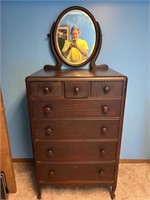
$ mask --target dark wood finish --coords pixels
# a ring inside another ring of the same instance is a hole
[[[36,147],[37,151],[36,152],[37,160],[44,161],[69,161],[75,161],[73,160],[80,161],[98,161],[111,160],[115,160],[117,143],[115,142],[108,142],[88,141],[80,141],[76,142],[71,140],[72,141],[64,141],[56,140],[52,142],[38,142],[36,143]]]
[[[115,165],[114,163],[103,164],[105,163],[100,164],[96,163],[90,164],[69,164],[65,163],[61,164],[60,163],[56,164],[40,164],[42,163],[38,164],[39,174],[39,180],[42,185],[45,181],[46,182],[50,184],[59,184],[66,185],[66,182],[70,184],[75,186],[77,185],[81,185],[85,184],[88,185],[88,183],[92,184],[93,181],[94,185],[96,181],[97,185],[100,182],[107,182],[112,183],[114,179],[114,175]]]
[[[122,82],[118,81],[114,82],[116,81],[108,81],[110,82],[104,81],[94,81],[96,82],[91,82],[91,96],[94,97],[102,97],[100,98],[105,97],[117,97],[122,96]]]
[[[51,82],[46,81],[42,82],[32,82],[30,85],[30,89],[32,94],[31,95],[35,97],[37,96],[37,97],[41,96],[50,97],[62,97],[64,92],[64,87],[62,82]]]
[[[87,100],[79,100],[72,99],[74,100],[68,100],[64,99],[60,101],[61,100],[55,99],[57,100],[35,100],[33,104],[33,117],[36,118],[41,119],[46,118],[44,119],[52,118],[56,118],[60,117],[61,118],[65,116],[68,117],[88,117],[90,112],[90,117],[103,117],[107,116],[112,117],[119,117],[120,113],[120,111],[121,101],[117,99],[118,100],[97,100],[99,99],[91,100],[93,99]]]
[[[65,98],[85,98],[89,97],[90,87],[90,83],[87,81],[72,81],[68,82],[65,82]]]
[[[75,120],[69,119],[64,119],[58,120],[52,119],[50,120],[34,120],[34,124],[33,125],[36,139],[79,139],[77,138],[84,139],[113,139],[117,138],[119,129],[119,120],[113,120],[89,119],[73,119]],[[71,133],[70,135],[70,131],[71,129]]]
[[[115,191],[117,184],[117,180],[123,121],[124,110],[126,91],[127,77],[110,69],[107,71],[102,71],[98,69],[93,71],[85,70],[73,70],[53,70],[47,71],[41,70],[26,78],[26,82],[29,110],[34,159],[35,168],[38,193],[38,198],[41,198],[41,187],[46,184],[55,185],[81,186],[92,185],[105,185],[111,187],[111,198],[115,198]]]

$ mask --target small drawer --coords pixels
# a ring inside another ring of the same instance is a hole
[[[115,160],[116,154],[117,146],[116,142],[87,142],[70,142],[62,142],[56,141],[58,142],[38,142],[36,143],[37,155],[37,160],[42,161],[89,161],[98,161]]]
[[[43,97],[47,96],[45,97],[63,97],[64,91],[63,82],[50,82],[46,81],[44,82],[31,82],[30,85],[31,96]]]
[[[117,120],[94,120],[96,119],[88,120],[83,120],[79,119],[73,120],[70,119],[66,120],[35,120],[34,122],[34,126],[35,138],[38,139],[88,139],[113,139],[117,138],[119,126],[119,121]]]
[[[38,168],[39,180],[40,181],[44,182],[45,181],[48,183],[55,183],[53,184],[63,183],[63,185],[66,180],[69,185],[69,180],[75,186],[78,181],[80,182],[80,185],[88,184],[92,184],[92,181],[95,182],[97,181],[97,184],[101,182],[102,181],[113,181],[115,173],[114,174],[115,168],[115,164],[112,163],[108,164],[105,163],[101,164],[95,163],[97,164],[52,164],[48,163],[46,164],[38,164]],[[87,184],[86,182],[83,181],[87,181]],[[73,180],[74,182],[74,183],[72,182]]]
[[[120,81],[97,81],[95,82],[91,82],[91,96],[94,97],[117,97],[122,96],[122,91],[123,83]]]
[[[90,85],[89,87],[90,83],[89,82],[81,81],[72,81],[68,82],[65,82],[65,98],[85,98],[89,97]]]

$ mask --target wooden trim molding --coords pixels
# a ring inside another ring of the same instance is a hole
[[[150,160],[148,159],[120,159],[119,163],[150,163]],[[13,158],[12,161],[13,159],[13,163],[33,163],[33,158]]]
[[[118,163],[150,163],[150,160],[148,159],[120,159],[120,162]]]
[[[13,163],[33,163],[33,158],[13,158],[12,161],[13,159]]]

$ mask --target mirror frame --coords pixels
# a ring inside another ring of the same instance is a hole
[[[94,70],[95,69],[100,68],[103,70],[108,70],[108,66],[104,64],[105,65],[98,65],[98,67],[95,63],[101,49],[102,43],[102,34],[101,29],[99,24],[95,19],[93,15],[85,8],[80,6],[73,6],[66,9],[59,15],[57,19],[53,24],[50,30],[50,33],[46,35],[49,37],[49,43],[56,61],[56,65],[55,68],[56,70],[60,70],[62,66],[62,62],[64,62],[67,66],[74,67],[81,67],[90,62],[90,69]],[[60,50],[58,50],[57,39],[58,39],[57,34],[57,29],[60,22],[63,16],[69,12],[74,10],[78,10],[83,12],[87,15],[88,15],[91,20],[93,23],[95,30],[95,45],[93,51],[88,58],[84,61],[80,63],[73,63],[66,60],[68,59],[63,58],[63,55],[60,55]],[[52,65],[45,65],[44,68],[45,71],[51,70]]]

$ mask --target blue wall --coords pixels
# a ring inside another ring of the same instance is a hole
[[[1,82],[4,102],[6,109],[6,114],[12,153],[13,158],[28,158],[32,157],[32,152],[28,116],[28,112],[25,85],[25,77],[40,69],[46,64],[51,64],[55,63],[48,46],[48,41],[46,37],[53,22],[61,12],[69,6],[78,5],[87,8],[94,16],[101,26],[103,34],[103,43],[101,52],[96,63],[106,63],[112,68],[128,76],[129,81],[128,86],[123,133],[121,155],[121,159],[146,159],[150,158],[150,127],[149,123],[150,103],[150,82],[148,82],[148,77],[150,81],[149,45],[149,16],[150,6],[148,1],[72,1],[48,1],[2,1],[1,4],[1,59]]]

